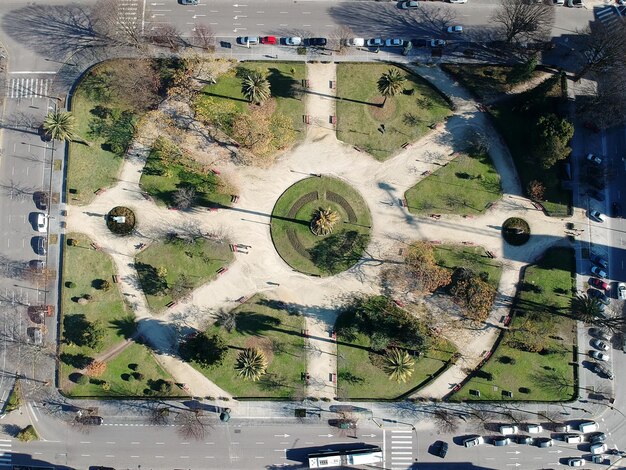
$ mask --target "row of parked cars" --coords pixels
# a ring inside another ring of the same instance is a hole
[[[415,39],[409,40],[398,38],[348,38],[341,41],[347,46],[358,47],[370,47],[379,48],[383,47],[394,48],[405,47],[409,45],[416,47],[421,47],[429,45],[432,47],[444,47],[448,42],[443,39],[433,39],[429,40]],[[265,36],[261,37],[257,36],[241,36],[236,38],[236,43],[245,46],[255,46],[260,44],[267,45],[275,45],[296,46],[322,48],[328,44],[328,39],[323,37],[307,38],[303,38],[298,36],[288,37]],[[447,27],[446,32],[450,34],[460,34],[464,31],[462,25],[456,25]]]

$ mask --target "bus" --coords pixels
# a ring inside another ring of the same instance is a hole
[[[383,455],[380,447],[369,447],[343,450],[329,450],[316,452],[308,454],[309,464],[309,468],[329,468],[350,465],[383,464]]]

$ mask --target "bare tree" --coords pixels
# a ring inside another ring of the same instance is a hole
[[[215,35],[211,27],[197,22],[194,26],[192,40],[192,45],[203,49],[207,51],[213,52],[215,49],[216,40],[215,42]]]
[[[120,0],[99,0],[92,9],[91,16],[94,29],[102,36],[107,39],[110,44],[122,46],[129,46],[138,48],[142,48],[144,44],[140,21],[128,18],[123,18],[121,14],[123,12]]]
[[[150,408],[147,417],[148,424],[160,426],[167,425],[169,421],[170,413],[171,413],[169,407],[156,403],[154,403]]]
[[[577,81],[590,72],[601,73],[606,73],[611,70],[622,70],[626,64],[626,54],[623,48],[623,38],[626,31],[626,25],[620,21],[610,25],[600,22],[594,22],[592,26],[578,32],[585,40],[585,45],[581,50],[585,64],[575,77]]]
[[[234,309],[229,310],[221,309],[212,315],[215,320],[216,324],[220,326],[230,333],[236,326],[236,317],[237,315]]]
[[[586,82],[581,93],[577,93],[576,103],[578,116],[586,122],[592,123],[600,128],[606,128],[617,125],[622,124],[626,118],[626,83],[622,80],[623,72],[619,68],[602,75],[601,81],[597,82]]]
[[[202,440],[207,434],[210,426],[207,422],[201,410],[186,410],[177,414],[176,418],[176,422],[179,426],[178,431],[181,436],[185,438],[189,438],[197,440]]]
[[[151,32],[149,36],[150,41],[155,45],[167,47],[173,51],[176,51],[187,44],[178,29],[174,25],[167,23],[160,23]]]
[[[491,18],[491,20],[502,28],[505,41],[509,43],[522,40],[542,40],[547,38],[554,22],[554,7],[547,3],[538,3],[531,0],[502,0],[498,8]]]
[[[333,30],[329,36],[329,44],[331,48],[335,50],[339,54],[343,54],[348,48],[348,40],[356,35],[355,34],[352,29],[346,26],[340,26]]]
[[[460,423],[460,419],[458,415],[444,409],[437,409],[434,413],[434,420],[437,428],[445,433],[454,433],[458,430]]]
[[[196,189],[192,186],[184,186],[175,191],[173,197],[174,203],[176,208],[182,210],[188,209],[193,206],[195,202],[197,197],[197,193]]]

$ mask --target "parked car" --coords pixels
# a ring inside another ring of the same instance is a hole
[[[352,39],[348,39],[347,43],[349,46],[358,47],[363,47],[365,44],[365,39],[363,38],[350,38]]]
[[[34,344],[37,345],[41,345],[43,342],[43,336],[42,331],[40,327],[28,327],[27,330],[27,336],[29,340],[30,341]]]
[[[384,46],[384,42],[383,39],[379,38],[373,38],[367,40],[366,45],[369,47],[382,47]]]
[[[563,436],[563,440],[567,443],[581,443],[583,439],[581,435],[579,434],[567,434]]]
[[[593,339],[591,342],[592,346],[598,350],[607,351],[609,350],[609,345],[605,342],[601,340],[597,339]]]
[[[592,444],[590,447],[590,451],[592,455],[596,455],[605,453],[607,449],[607,445],[603,443],[595,443],[597,444]]]
[[[608,269],[609,263],[608,265],[608,261],[600,256],[596,255],[595,254],[592,258],[592,261],[597,265],[605,269]]]
[[[626,283],[620,282],[617,286],[617,295],[618,299],[622,300],[626,300]]]
[[[28,264],[29,269],[37,273],[42,273],[45,268],[45,261],[43,260],[33,259],[35,260],[30,260]]]
[[[400,8],[405,9],[409,9],[418,8],[419,4],[418,5],[418,1],[414,0],[408,0],[406,1],[405,1],[400,4]]]
[[[588,421],[579,424],[579,431],[583,433],[587,433],[594,432],[598,430],[598,424],[594,421]]]
[[[610,360],[610,356],[609,355],[599,351],[593,350],[589,350],[588,354],[593,358],[602,361],[606,362]]]
[[[87,425],[102,425],[103,423],[103,418],[99,416],[94,416],[91,415],[87,416],[77,417],[76,419],[80,424]]]
[[[447,443],[443,441],[438,441],[436,445],[436,455],[437,455],[442,458],[445,458],[446,455],[448,450],[448,443]]]
[[[516,441],[518,444],[527,445],[532,445],[533,441],[533,438],[529,436],[524,435],[520,435],[516,437]]]
[[[450,3],[457,4],[462,4],[467,3],[467,0],[449,0]]]
[[[591,277],[588,280],[588,284],[598,289],[605,290],[609,290],[610,287],[608,283],[600,279]]]
[[[431,47],[435,48],[439,47],[443,47],[446,45],[446,41],[442,39],[431,39],[430,44]]]
[[[272,45],[276,45],[277,43],[277,38],[274,36],[265,36],[260,39],[261,44]]]
[[[593,444],[599,443],[603,443],[605,442],[607,437],[606,434],[605,434],[601,432],[597,432],[590,435],[588,440]]]
[[[589,213],[590,217],[601,223],[605,222],[606,219],[605,215],[600,212],[596,210],[591,210]]]
[[[610,341],[611,339],[611,334],[599,328],[593,327],[589,329],[589,334],[594,337],[596,337],[602,340],[606,341]]]
[[[49,200],[48,193],[46,192],[41,191],[37,191],[33,193],[33,196],[34,202],[38,210],[47,211],[48,207]]]
[[[602,292],[596,289],[591,288],[587,290],[587,293],[590,298],[594,298],[598,300],[603,304],[608,306],[610,302],[607,296]]]
[[[493,440],[493,445],[496,446],[506,446],[510,444],[511,443],[511,439],[507,437],[498,437]]]
[[[183,5],[198,5],[198,1],[200,0],[180,0],[180,4]]]
[[[255,36],[245,36],[243,37],[237,37],[236,40],[237,44],[248,45],[255,45],[259,44],[259,38]]]
[[[474,436],[476,437],[469,438],[463,441],[464,446],[468,448],[483,444],[484,444],[484,438],[481,436]]]
[[[536,440],[538,447],[542,448],[551,447],[553,446],[553,439],[549,438],[541,438],[537,440]]]
[[[569,458],[567,461],[567,465],[571,467],[579,467],[583,466],[585,462],[583,459],[577,458]]]
[[[500,429],[500,433],[504,435],[515,434],[518,432],[518,427],[515,425],[503,425],[498,429]]]
[[[555,431],[558,432],[566,433],[572,430],[571,426],[568,424],[559,424],[555,425]]]
[[[588,192],[589,196],[601,202],[605,200],[605,196],[604,193],[594,189],[590,189]]]
[[[527,431],[532,434],[540,433],[543,431],[543,427],[541,425],[535,424],[528,424],[527,427]]]
[[[41,256],[47,255],[47,237],[43,236],[36,236],[31,239],[31,245],[35,253]]]
[[[593,363],[591,365],[592,371],[602,376],[604,376],[610,380],[611,380],[615,379],[613,374],[608,368],[603,365],[599,363]]]
[[[292,46],[300,46],[302,43],[302,38],[300,37],[285,37],[284,40],[285,45]]]
[[[327,45],[327,39],[318,37],[319,38],[309,38],[305,40],[305,41],[308,46],[315,47],[322,47]]]
[[[591,269],[592,274],[596,275],[602,278],[606,278],[608,277],[607,272],[597,266],[592,266]]]
[[[43,213],[37,213],[35,222],[36,230],[41,233],[46,233],[48,228],[48,217]]]
[[[454,25],[456,26],[450,26],[447,28],[447,32],[451,34],[459,34],[463,32],[463,27],[459,25]]]
[[[602,165],[602,159],[599,157],[591,153],[589,153],[586,158],[586,160],[596,165]]]
[[[401,47],[404,45],[404,41],[401,39],[395,38],[391,38],[393,39],[387,39],[385,42],[385,46],[388,47]]]
[[[583,2],[583,0],[567,0],[567,3],[568,7],[577,8],[582,8],[585,6]]]

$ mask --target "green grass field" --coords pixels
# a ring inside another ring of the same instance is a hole
[[[272,240],[276,249],[285,262],[295,269],[308,274],[323,275],[335,274],[344,270],[356,263],[369,240],[371,218],[368,207],[360,194],[350,186],[339,179],[327,177],[313,177],[299,181],[286,190],[277,201],[272,212],[271,230]],[[314,211],[321,207],[325,209],[330,207],[341,216],[331,235],[317,236],[310,231],[310,222]],[[324,196],[328,190],[342,196],[352,209],[356,218],[356,222],[350,222],[349,216],[344,207]],[[320,198],[303,204],[293,215],[292,209],[301,197],[316,191]],[[289,239],[288,231],[293,231],[301,244],[300,252]],[[357,241],[347,250],[343,249],[343,245],[351,237],[356,237]]]
[[[474,157],[466,155],[460,155],[445,166],[440,168],[408,190],[405,195],[409,211],[414,214],[426,214],[431,213],[469,215],[480,214],[492,203],[498,200],[501,196],[500,178],[495,169],[488,155]]]
[[[68,198],[69,204],[85,205],[90,203],[95,197],[95,192],[100,188],[108,188],[116,183],[123,159],[112,152],[103,147],[104,139],[89,136],[89,124],[94,116],[91,112],[100,102],[90,98],[79,83],[73,95],[71,103],[71,110],[76,119],[76,134],[94,145],[89,146],[84,144],[73,142],[69,144],[67,172],[67,187],[70,193]],[[107,73],[107,64],[98,66],[95,73]]]
[[[502,271],[502,266],[500,262],[494,259],[488,258],[485,254],[485,248],[477,246],[451,245],[434,245],[434,252],[435,258],[438,265],[453,270],[458,267],[462,267],[470,269],[476,273],[486,272],[489,276],[487,282],[495,288],[498,287]]]
[[[168,303],[178,298],[172,289],[183,275],[187,278],[188,288],[194,289],[206,283],[218,275],[217,270],[228,265],[234,259],[227,242],[219,243],[208,240],[200,239],[189,244],[181,240],[173,242],[156,242],[137,255],[135,262],[137,267],[139,279],[151,309],[156,312],[163,310]],[[161,266],[167,270],[165,277],[167,289],[157,277],[156,272]]]
[[[216,325],[209,328],[209,334],[220,332],[229,347],[227,354],[221,365],[207,368],[192,362],[193,366],[222,388],[237,397],[279,397],[286,398],[302,394],[305,385],[300,375],[306,371],[303,330],[305,321],[302,316],[289,314],[282,303],[267,299],[260,295],[256,295],[237,308],[236,327],[229,333],[222,328]],[[234,368],[239,351],[246,348],[257,348],[265,352],[269,362],[266,374],[257,382],[241,379]]]
[[[451,114],[448,104],[428,83],[419,77],[398,69],[406,79],[404,86],[405,93],[400,93],[394,97],[389,97],[383,108],[379,107],[384,101],[377,88],[377,82],[381,75],[394,66],[379,64],[342,64],[337,64],[337,135],[338,139],[363,149],[379,160],[385,160],[401,149],[403,143],[416,141],[430,131],[429,126],[440,122]],[[378,129],[383,122],[385,126],[384,136]]]
[[[337,339],[338,369],[338,393],[342,398],[365,399],[388,399],[397,398],[428,379],[438,370],[443,367],[456,351],[453,344],[440,338],[437,345],[426,352],[423,356],[415,358],[415,364],[412,376],[406,383],[400,383],[389,379],[387,374],[370,360],[369,338],[360,332],[353,341],[347,341],[339,335]]]
[[[573,251],[565,248],[554,248],[549,250],[538,264],[526,268],[523,285],[541,286],[541,290],[523,287],[517,307],[518,313],[514,316],[509,329],[519,328],[525,321],[532,320],[535,329],[523,334],[536,334],[541,336],[545,342],[542,352],[525,351],[511,345],[509,341],[511,332],[505,333],[502,341],[492,356],[480,371],[493,374],[493,381],[479,375],[471,379],[459,392],[454,395],[454,399],[472,400],[477,398],[469,394],[469,389],[480,390],[482,400],[502,400],[502,390],[512,391],[514,400],[553,401],[561,401],[571,399],[574,393],[573,348],[575,342],[576,322],[566,316],[575,283],[575,260]],[[514,359],[515,363],[511,364],[508,358]],[[529,389],[525,394],[523,388]]]

